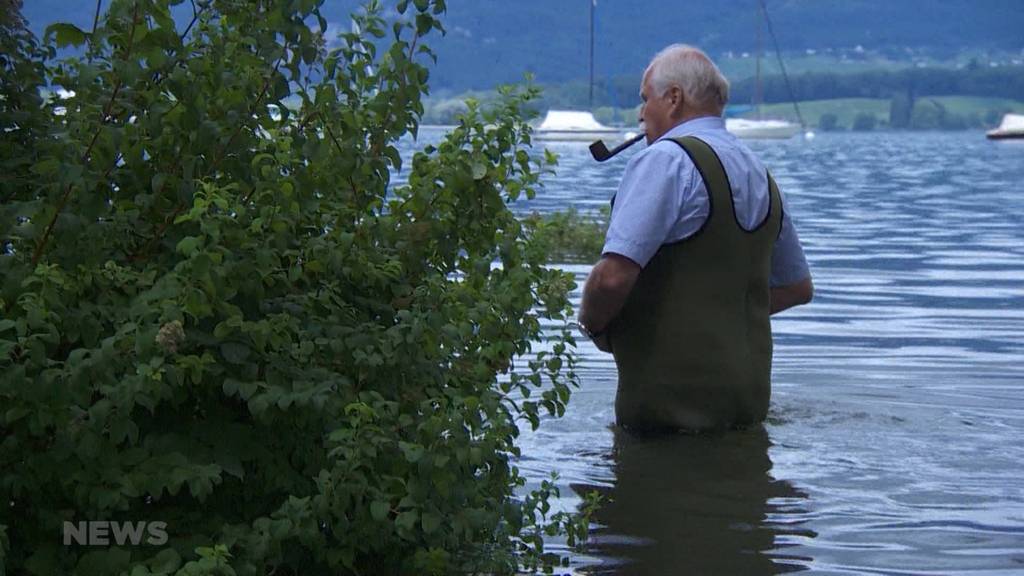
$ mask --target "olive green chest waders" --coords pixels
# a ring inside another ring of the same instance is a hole
[[[782,206],[777,187],[769,174],[770,205],[766,218],[751,231],[743,230],[735,215],[730,185],[720,159],[706,143],[694,137],[674,138],[694,162],[709,192],[710,214],[700,231],[682,241],[662,245],[641,273],[620,315],[611,323],[609,334],[619,377],[615,408],[617,424],[631,428],[716,429],[758,423],[766,417],[769,402],[772,349],[769,282],[772,248],[781,228]]]

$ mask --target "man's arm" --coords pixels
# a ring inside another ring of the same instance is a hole
[[[809,267],[800,240],[786,204],[786,197],[780,192],[783,209],[782,227],[773,247],[770,282],[770,311],[772,315],[795,306],[809,303],[812,299],[814,290]]]
[[[594,333],[605,331],[612,319],[616,317],[623,307],[629,294],[637,281],[641,268],[637,263],[626,257],[615,253],[606,253],[593,268],[585,284],[578,321]],[[596,343],[601,350],[608,352],[606,338],[598,338]]]
[[[770,291],[770,313],[772,315],[792,307],[809,303],[813,297],[813,285],[811,277],[807,276],[804,280],[788,285],[776,287],[772,287]]]
[[[616,195],[601,259],[594,266],[585,284],[578,321],[593,333],[603,332],[622,309],[643,267],[652,258],[676,223],[682,200],[679,193],[685,183],[692,185],[696,170],[692,163],[684,164],[685,153],[672,143],[656,143],[637,153],[628,162]],[[596,338],[595,343],[601,351],[611,352],[607,338]]]

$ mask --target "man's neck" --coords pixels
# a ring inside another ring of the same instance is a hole
[[[704,118],[714,118],[721,119],[721,113],[700,111],[702,112],[697,112],[689,113],[676,120],[672,127],[665,132],[667,134],[672,131],[677,129],[680,126],[688,122]]]
[[[705,117],[721,117],[721,112],[708,110],[688,110],[683,113],[675,124],[677,126],[688,121]]]

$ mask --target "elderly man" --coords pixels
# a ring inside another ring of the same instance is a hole
[[[772,343],[769,315],[811,301],[813,288],[806,259],[785,203],[767,170],[748,148],[725,130],[722,112],[728,98],[728,82],[704,52],[689,46],[673,44],[656,55],[644,73],[640,93],[643,103],[639,117],[645,128],[648,147],[630,159],[615,197],[603,254],[585,284],[578,324],[602,351],[614,354],[619,376],[615,408],[617,423],[627,428],[701,430],[741,427],[764,420],[769,404]]]

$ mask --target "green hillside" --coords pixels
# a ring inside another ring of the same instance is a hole
[[[925,96],[917,98],[911,117],[911,128],[924,129],[940,129],[989,128],[995,126],[1006,112],[1024,112],[1024,102],[1012,99],[958,96],[931,97]],[[875,127],[881,129],[889,127],[891,101],[887,99],[855,98],[806,101],[799,104],[802,115],[809,126],[821,129],[823,117],[831,114],[834,118],[834,129],[846,130],[853,129],[858,117],[869,116],[875,119]],[[798,121],[793,105],[780,103],[762,106],[762,116]],[[742,117],[755,117],[755,112],[749,112]]]
[[[981,63],[1024,61],[1024,11],[1020,0],[895,0],[766,0],[774,32],[791,72],[852,72],[912,66],[956,65],[976,56]],[[590,0],[466,0],[449,2],[443,21],[448,35],[431,43],[439,58],[430,78],[432,90],[489,89],[501,82],[521,82],[524,72],[533,72],[540,83],[553,84],[588,78]],[[670,43],[681,42],[699,45],[720,63],[733,80],[753,74],[753,53],[756,49],[757,3],[752,0],[727,0],[703,2],[600,0],[595,9],[595,73],[598,78],[637,77],[653,54]],[[76,0],[26,0],[23,11],[34,31],[41,32],[46,25],[58,19],[90,27],[96,2]],[[332,35],[349,30],[349,13],[365,2],[361,0],[327,0],[322,7]],[[179,20],[186,21],[191,14],[190,1],[176,6]],[[387,18],[397,18],[394,0],[382,0]],[[771,36],[765,35],[765,49],[772,54]],[[775,62],[765,59],[768,74],[774,70]]]

